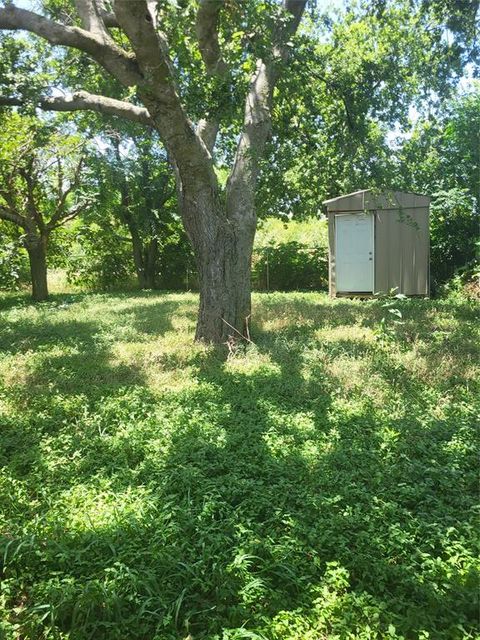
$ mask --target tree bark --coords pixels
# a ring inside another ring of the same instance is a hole
[[[127,224],[128,225],[131,237],[133,257],[138,284],[140,289],[146,289],[148,288],[145,276],[142,246],[142,242],[138,232],[133,222]]]
[[[42,301],[47,300],[48,296],[47,271],[47,264],[46,260],[48,239],[48,235],[27,235],[25,239],[25,245],[29,258],[32,287],[32,297],[34,301]]]
[[[157,289],[157,276],[158,254],[158,243],[157,238],[153,237],[147,242],[144,248],[144,275],[146,287],[144,288],[153,289]]]
[[[89,93],[85,91],[76,91],[70,96],[46,96],[38,98],[36,105],[40,109],[48,111],[64,111],[91,110],[99,113],[118,116],[130,121],[137,122],[146,125],[151,125],[151,120],[147,110],[127,102]],[[26,102],[24,98],[9,97],[0,95],[0,106],[23,106]]]
[[[219,202],[213,197],[210,201],[202,200],[202,207],[197,198],[195,208],[192,203],[182,202],[181,209],[184,225],[193,247],[198,271],[200,300],[195,339],[219,344],[232,340],[238,341],[249,336],[248,324],[251,312],[251,284],[250,279],[252,251],[256,225],[256,217],[253,209],[243,213],[241,219],[229,218]]]

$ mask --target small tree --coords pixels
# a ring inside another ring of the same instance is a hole
[[[70,135],[54,134],[38,120],[13,113],[1,120],[2,126],[0,152],[0,220],[17,226],[22,232],[21,237],[29,258],[33,299],[38,302],[48,298],[47,271],[47,252],[51,233],[74,218],[94,201],[92,193],[87,194],[85,189],[87,184],[84,162],[84,147],[78,138]]]

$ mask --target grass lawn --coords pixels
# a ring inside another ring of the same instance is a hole
[[[0,304],[0,516],[1,538],[0,637],[7,639],[133,640],[222,639],[314,640],[391,638],[446,640],[478,638],[478,502],[475,430],[480,416],[480,363],[479,314],[473,303],[417,300],[400,303],[402,322],[379,301],[331,301],[322,294],[259,294],[255,296],[254,345],[226,359],[223,350],[192,344],[197,300],[194,294],[131,293],[106,295],[55,295],[50,303],[33,306],[22,296],[4,296]]]

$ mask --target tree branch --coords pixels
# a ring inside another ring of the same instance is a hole
[[[26,221],[24,217],[20,215],[13,212],[0,204],[0,219],[11,222],[23,228],[25,227]]]
[[[26,30],[43,38],[54,45],[62,45],[78,49],[87,53],[125,86],[133,86],[141,83],[143,79],[134,58],[112,41],[106,42],[104,38],[87,30],[61,24],[30,11],[19,8],[12,4],[7,4],[5,8],[0,8],[0,29],[13,30]]]
[[[58,200],[55,211],[47,224],[47,228],[54,228],[57,222],[68,216],[69,212],[64,210],[68,196],[79,186],[80,177],[85,157],[81,156],[74,171],[73,178],[67,188],[63,190],[59,179],[59,189],[60,191]],[[62,169],[60,159],[59,161],[59,170],[58,175],[62,175]]]
[[[67,212],[59,219],[53,224],[49,223],[46,227],[48,233],[62,226],[67,222],[72,220],[78,216],[85,209],[93,204],[94,199],[86,199],[77,204],[76,206]]]
[[[12,183],[16,172],[16,167],[13,171],[9,171],[5,166],[5,172],[2,171],[2,182],[4,183],[4,187],[0,187],[0,198],[3,198],[6,204],[2,205],[4,209],[15,215],[21,216],[18,213],[18,204],[16,201]]]
[[[165,35],[153,27],[155,17],[151,12],[147,0],[115,0],[114,10],[121,27],[128,37],[136,54],[138,64],[145,79],[144,83],[138,87],[138,92],[163,140],[169,154],[174,160],[180,173],[182,181],[193,181],[198,176],[216,186],[217,180],[210,162],[208,150],[194,129],[185,112],[175,85],[171,62],[168,55],[168,45]]]
[[[304,12],[306,4],[306,0],[284,0],[284,8],[287,13],[290,14],[291,18],[287,27],[287,35],[292,35],[296,32]],[[281,44],[285,47],[285,41]]]
[[[19,174],[23,179],[26,185],[26,197],[27,197],[25,210],[30,218],[30,221],[34,223],[41,232],[45,231],[45,223],[41,212],[37,205],[35,190],[35,185],[39,186],[38,176],[35,175],[34,159],[31,156],[25,166],[19,169]]]
[[[106,0],[93,0],[96,6],[99,15],[102,19],[105,27],[110,28],[118,28],[119,26],[118,21],[114,13],[110,11],[106,4]]]
[[[257,60],[256,71],[251,81],[246,99],[243,132],[238,143],[234,164],[227,185],[227,213],[230,218],[241,216],[247,211],[253,210],[254,197],[256,184],[260,167],[259,160],[262,154],[271,129],[271,106],[273,91],[279,72],[280,64],[286,62],[291,50],[287,43],[289,39],[296,32],[306,4],[306,0],[284,0],[283,9],[291,16],[287,23],[280,21],[273,35],[273,44],[270,58],[265,61],[261,59]]]
[[[201,55],[209,75],[218,75],[223,76],[227,71],[227,66],[222,56],[219,44],[218,35],[218,28],[220,12],[224,4],[224,0],[200,0],[196,18],[196,30],[197,38]]]
[[[52,111],[67,111],[90,110],[103,114],[116,116],[145,125],[153,125],[152,121],[148,112],[144,107],[140,107],[127,102],[89,93],[85,91],[79,91],[68,97],[59,96],[53,97],[40,97],[35,105],[43,110]],[[20,106],[25,103],[25,99],[4,96],[0,96],[0,106]]]
[[[227,77],[228,67],[224,60],[220,49],[218,35],[220,12],[225,3],[225,0],[200,0],[196,18],[196,31],[199,48],[208,75],[223,78]],[[213,153],[220,125],[220,118],[218,113],[213,116],[200,120],[196,128],[197,133],[204,143],[211,154]]]
[[[118,28],[119,26],[118,21],[115,15],[111,12],[105,11],[107,10],[100,9],[99,13],[104,23],[107,28]]]
[[[201,139],[211,155],[214,149],[220,125],[220,121],[218,117],[209,119],[203,118],[198,122],[196,129],[196,133]]]
[[[110,39],[106,26],[101,16],[96,0],[75,0],[75,5],[77,9],[77,12],[82,22],[84,29],[96,35],[104,40]]]

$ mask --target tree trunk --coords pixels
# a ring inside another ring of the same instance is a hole
[[[25,242],[25,247],[28,253],[30,266],[32,289],[32,297],[34,301],[45,301],[48,297],[47,272],[47,266],[46,259],[48,239],[48,235],[27,235]]]
[[[181,208],[184,225],[193,247],[198,271],[200,300],[195,339],[207,342],[220,344],[232,340],[239,340],[249,335],[249,323],[251,311],[251,260],[256,224],[254,211],[244,212],[240,216],[229,219],[224,211],[219,211],[216,202],[207,202],[207,206],[200,208],[198,198],[194,207],[183,204]]]
[[[127,224],[131,235],[134,264],[138,283],[140,289],[156,289],[158,254],[158,242],[156,238],[152,238],[145,245],[133,221],[129,221]]]
[[[144,248],[144,275],[147,288],[151,289],[155,289],[157,284],[157,275],[158,253],[158,243],[157,238],[153,237],[147,242]]]
[[[140,236],[134,224],[132,223],[127,223],[130,233],[132,241],[132,247],[134,263],[138,284],[140,289],[149,289],[145,273],[142,244]]]

